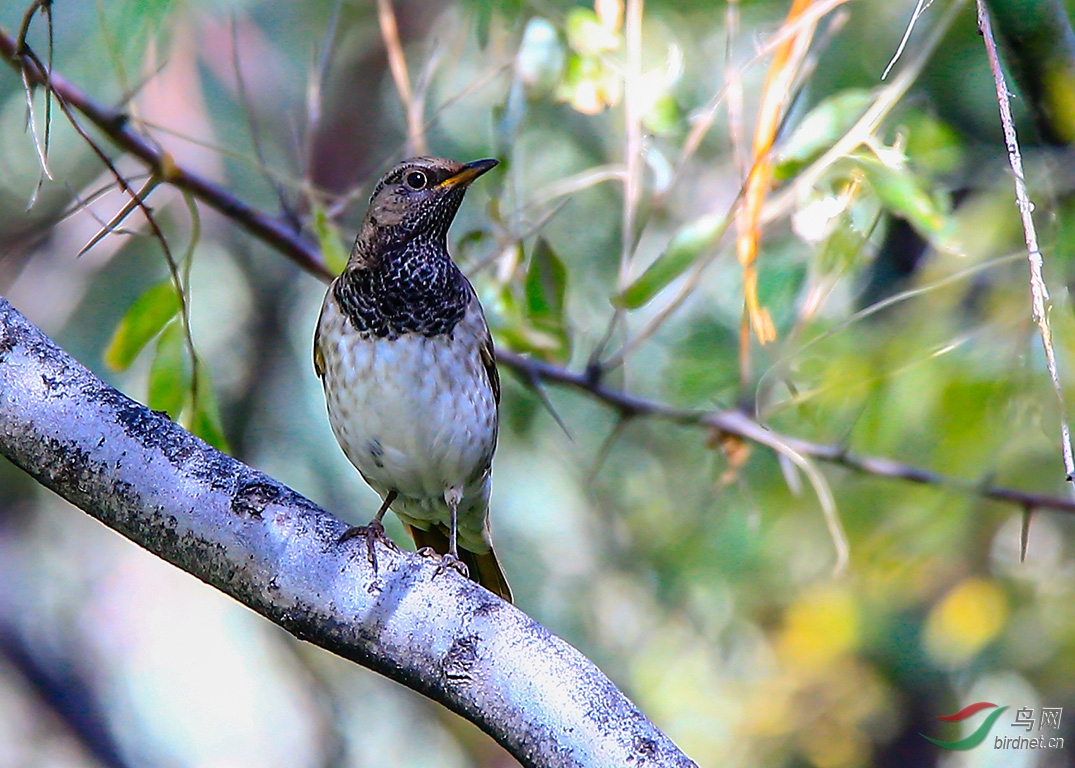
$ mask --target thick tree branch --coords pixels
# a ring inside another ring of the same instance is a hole
[[[109,387],[55,345],[0,296],[0,452],[45,485],[143,547],[232,596],[299,637],[377,671],[420,692],[476,723],[527,766],[694,766],[586,657],[519,611],[450,569],[438,572],[435,561],[376,544],[377,571],[371,565],[362,538],[341,546],[335,542],[347,525],[277,481],[208,446],[167,419]]]

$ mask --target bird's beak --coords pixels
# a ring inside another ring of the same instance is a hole
[[[442,189],[452,189],[458,187],[465,188],[478,177],[498,165],[498,161],[492,158],[488,159],[477,160],[463,165],[459,171],[440,182],[437,186]]]

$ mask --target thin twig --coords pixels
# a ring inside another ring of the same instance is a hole
[[[200,398],[206,390],[201,385],[202,368],[194,344],[191,321],[190,300],[190,273],[192,268],[195,249],[200,241],[201,233],[201,220],[197,203],[189,192],[183,192],[182,196],[191,218],[191,235],[184,257],[181,273],[177,271],[173,273],[173,279],[177,282],[180,293],[180,303],[181,319],[187,351],[191,361],[191,407],[188,426],[194,424],[200,405]]]
[[[918,0],[918,1],[896,51],[881,76],[881,81],[885,80],[893,67],[902,55],[904,51],[915,26],[918,20],[927,9],[932,6],[933,0]]]
[[[408,155],[423,155],[427,153],[422,114],[422,100],[414,98],[405,57],[403,52],[395,14],[390,0],[378,0],[378,19],[381,33],[387,52],[391,74],[404,109],[406,118],[408,138]]]
[[[33,208],[45,177],[53,181],[48,165],[48,159],[51,131],[51,114],[52,104],[50,84],[46,81],[45,89],[44,141],[39,142],[33,108],[33,96],[30,79],[23,72],[23,81],[27,99],[27,112],[28,122],[41,165],[41,173],[27,209]],[[16,50],[21,53],[28,49],[26,39],[34,14],[39,10],[47,16],[48,43],[48,63],[45,69],[51,72],[54,52],[53,37],[53,28],[51,8],[52,0],[34,0],[24,14],[17,39]]]
[[[239,47],[239,38],[237,20],[233,13],[230,22],[232,53],[232,61],[238,97],[244,108],[257,167],[276,195],[282,216],[287,221],[297,230],[301,228],[301,217],[288,200],[283,186],[269,170],[262,145],[260,128],[254,108],[250,101],[242,68]]]
[[[539,207],[555,199],[572,195],[596,185],[608,181],[626,181],[627,173],[623,165],[616,164],[607,164],[592,167],[572,175],[560,179],[538,190],[525,206],[517,211],[518,214],[525,213],[526,209]]]
[[[613,408],[625,416],[649,416],[684,425],[695,425],[713,428],[768,446],[776,440],[805,457],[843,467],[864,474],[945,488],[952,488],[996,501],[1037,509],[1048,509],[1075,514],[1075,500],[1026,492],[1001,486],[985,485],[920,468],[887,458],[853,454],[842,445],[818,443],[774,432],[738,410],[704,411],[681,409],[656,401],[645,399],[604,385],[582,374],[573,372],[561,367],[504,350],[498,350],[498,362],[514,370],[527,382],[535,377],[580,391]]]
[[[746,150],[743,139],[743,98],[742,73],[734,61],[734,53],[739,36],[739,0],[729,0],[725,14],[726,35],[725,40],[725,62],[724,89],[727,95],[728,137],[736,179],[744,179],[746,172]],[[691,153],[696,150],[701,138],[701,133],[691,143]],[[677,162],[677,167],[690,155],[685,153],[688,147],[685,143],[684,152]],[[700,119],[692,130],[692,134],[702,129]],[[712,118],[708,124],[712,124]]]
[[[339,23],[343,0],[335,0],[323,37],[321,49],[318,55],[315,68],[310,72],[307,84],[305,105],[306,109],[306,119],[302,150],[303,179],[310,180],[313,176],[315,134],[320,124],[322,115],[322,93],[327,77],[328,69]]]
[[[642,24],[644,0],[627,0],[625,23],[625,38],[627,57],[624,87],[625,149],[624,168],[625,166],[619,277],[619,290],[625,288],[629,277],[634,251],[636,219],[641,196],[642,179],[641,174],[643,160],[641,103],[642,75],[641,70]]]
[[[641,102],[642,76],[641,68],[642,28],[644,0],[627,0],[624,30],[625,34],[626,56],[623,97],[625,130],[622,213],[621,218],[621,249],[617,284],[619,293],[627,287],[638,239],[638,210],[642,193],[643,144]],[[606,347],[623,320],[623,308],[616,305],[609,320],[607,328],[601,339],[591,352],[587,367],[596,372],[604,370],[602,360]]]
[[[135,191],[113,162],[83,126],[64,96],[55,86],[51,70],[46,68],[31,48],[23,44],[19,59],[23,64],[24,80],[28,75],[30,64],[43,73],[69,123],[114,177],[120,190],[127,194],[132,202],[143,214],[155,239],[159,242],[178,296],[185,343],[191,362],[191,395],[196,408],[199,385],[199,362],[194,346],[190,323],[189,292],[182,279],[179,265],[174,256],[165,235],[152,210],[145,201],[143,194],[148,195],[163,179],[163,173],[167,172],[170,156],[165,155],[161,170],[157,171],[149,178],[141,191]],[[199,228],[196,214],[193,229],[196,238]],[[121,211],[121,216],[125,217],[129,213]]]
[[[108,221],[103,223],[101,227],[81,249],[76,253],[75,258],[80,258],[84,255],[109,234],[119,231],[119,227],[134,210],[139,209],[139,201],[145,201],[153,190],[160,182],[159,178],[151,175],[146,181],[145,185],[133,195],[129,199],[125,205]]]
[[[759,377],[756,389],[754,413],[763,414],[766,420],[774,414],[774,410],[767,410],[763,405],[765,394],[773,388],[769,381],[788,369],[793,361],[821,342],[832,337],[853,325],[889,307],[945,287],[953,283],[965,280],[991,268],[1010,263],[1021,258],[1023,254],[1017,253],[998,257],[953,273],[928,284],[898,292],[856,312],[832,327],[825,330],[796,347],[793,354],[780,357]],[[795,398],[796,403],[802,402],[802,398]],[[781,407],[791,403],[780,403]],[[931,353],[930,358],[937,356]]]
[[[79,111],[118,147],[138,158],[166,182],[187,191],[259,239],[276,248],[307,271],[327,279],[332,277],[322,260],[316,244],[304,238],[283,221],[257,210],[213,182],[186,169],[167,153],[134,131],[126,113],[101,105],[60,75],[54,73],[46,74],[46,69],[37,59],[18,49],[16,39],[0,27],[0,55],[17,71],[26,72],[30,82],[50,86],[62,104]]]
[[[102,227],[107,226],[106,222],[95,213],[90,205],[118,188],[117,183],[113,180],[100,186],[88,193],[81,193],[65,182],[65,186],[74,202],[69,207],[59,214],[59,220],[64,221],[79,213],[84,211],[98,222]],[[127,177],[128,182],[147,179],[152,174],[144,173],[134,174]],[[116,231],[128,232],[122,229]]]
[[[1017,135],[1010,107],[1010,95],[1001,66],[988,12],[982,0],[977,0],[978,22],[984,41],[996,89],[998,106],[1014,180],[1016,201],[1020,212],[1028,254],[1033,317],[1038,327],[1046,357],[1049,374],[1060,407],[1060,422],[1063,459],[1067,480],[1075,482],[1075,455],[1073,455],[1066,405],[1058,372],[1047,308],[1049,296],[1043,275],[1043,257],[1039,248],[1032,214],[1033,205],[1028,196]]]

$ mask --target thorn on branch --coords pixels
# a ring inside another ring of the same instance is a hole
[[[1020,563],[1025,562],[1028,549],[1028,542],[1031,519],[1034,511],[1034,507],[1028,504],[1023,509],[1022,522],[1020,540]]]

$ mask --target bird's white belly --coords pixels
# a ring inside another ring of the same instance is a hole
[[[459,508],[461,537],[480,540],[488,505],[489,469],[497,437],[497,405],[481,359],[475,330],[465,317],[449,335],[428,337],[410,333],[393,339],[361,338],[356,332],[338,333],[339,324],[348,323],[330,301],[323,313],[319,345],[324,362],[323,380],[331,426],[347,457],[382,496],[395,489],[400,497],[392,508],[407,521],[434,521],[447,523],[448,512],[443,493],[449,488],[458,487],[464,494]]]

